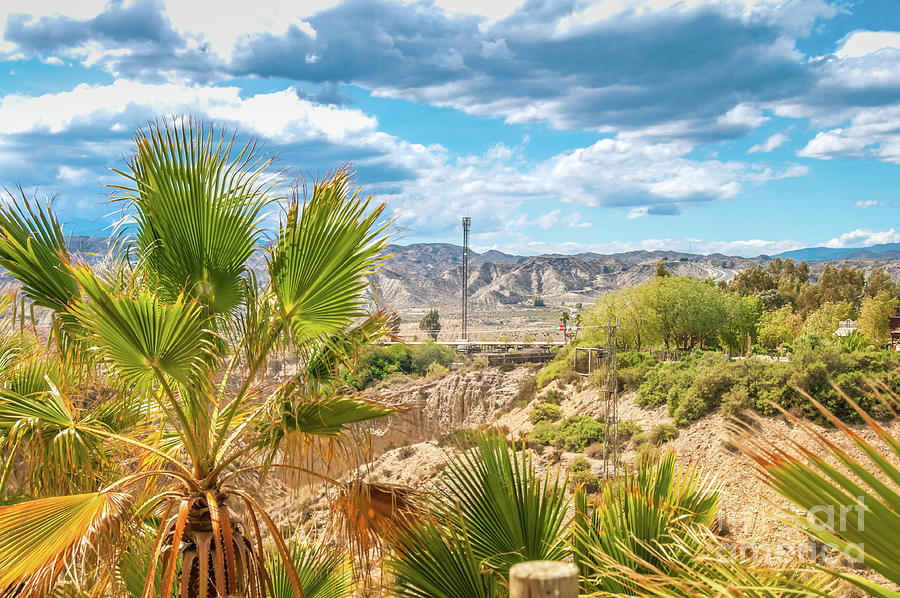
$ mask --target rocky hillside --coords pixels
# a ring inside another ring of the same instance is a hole
[[[531,306],[535,297],[542,297],[548,305],[593,301],[604,292],[643,282],[653,276],[657,262],[663,259],[674,274],[728,281],[740,270],[768,261],[769,257],[745,258],[717,254],[697,255],[666,251],[640,251],[609,255],[590,253],[571,255],[515,256],[495,251],[480,254],[471,250],[469,279],[470,309],[481,311]],[[432,307],[456,310],[460,300],[462,247],[450,244],[417,244],[408,246],[390,245],[385,252],[391,255],[375,281],[379,305],[388,305],[398,310]],[[844,263],[869,270],[881,266],[895,279],[900,278],[900,259],[888,252],[881,256],[855,252],[840,260],[811,264],[811,274],[814,278],[827,263]]]
[[[459,449],[448,437],[453,430],[495,425],[506,429],[511,438],[524,438],[532,427],[527,416],[540,397],[527,404],[517,404],[516,391],[522,379],[534,373],[524,367],[505,374],[493,369],[457,372],[438,380],[422,380],[401,386],[373,391],[367,394],[407,407],[403,415],[373,428],[375,462],[345,476],[427,491]],[[721,487],[720,518],[725,535],[740,548],[751,552],[763,561],[773,564],[809,558],[809,539],[778,518],[777,511],[788,504],[763,484],[756,474],[752,461],[731,445],[722,414],[711,414],[680,430],[677,437],[658,448],[675,450],[682,462],[700,466]],[[301,506],[294,495],[274,482],[268,482],[268,497],[281,525],[295,528],[304,522],[315,527],[327,525],[328,498],[322,493],[314,494]],[[580,415],[603,417],[595,388],[559,387],[555,381],[539,394],[555,391],[562,397],[562,416]],[[656,425],[672,423],[665,406],[648,410],[636,404],[633,392],[620,398],[619,417],[637,422],[646,432]],[[579,455],[552,447],[533,447],[537,467],[550,471],[566,470]],[[800,441],[806,433],[779,417],[764,420],[758,434],[769,439],[792,438]],[[863,456],[839,431],[810,424],[810,429],[858,458]],[[583,454],[599,477],[604,469],[600,446],[588,446]],[[622,462],[630,466],[637,456],[630,442],[623,451]],[[856,427],[857,434],[878,445],[873,433],[865,427]],[[887,425],[890,432],[900,435],[900,422]],[[837,555],[825,555],[829,558],[842,565]]]

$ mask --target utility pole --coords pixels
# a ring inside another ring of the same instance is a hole
[[[461,335],[461,339],[465,341],[468,340],[467,335],[468,313],[468,287],[469,269],[468,265],[469,249],[469,232],[471,224],[471,218],[467,216],[462,218],[463,236],[463,268],[461,285],[462,289]]]

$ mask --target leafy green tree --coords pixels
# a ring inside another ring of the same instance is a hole
[[[865,274],[863,270],[843,265],[840,268],[826,264],[817,284],[819,297],[821,302],[840,302],[844,301],[850,303],[854,308],[858,308],[865,288]]]
[[[871,297],[867,296],[862,301],[859,319],[859,332],[868,340],[880,347],[886,343],[889,330],[889,318],[896,310],[898,303],[896,296],[889,289],[882,289]]]
[[[825,302],[816,310],[811,313],[807,316],[802,329],[803,334],[810,334],[825,338],[831,337],[839,327],[839,322],[841,321],[853,319],[854,315],[853,307],[848,301],[841,301],[839,302]]]
[[[865,290],[865,295],[869,297],[875,297],[881,291],[887,291],[897,298],[898,287],[889,276],[882,268],[877,268],[872,271],[866,281]]]
[[[755,296],[742,296],[738,294],[727,293],[722,296],[723,309],[725,313],[723,322],[718,332],[719,338],[723,345],[733,352],[741,352],[756,339],[758,324],[763,312],[762,300]]]
[[[764,312],[759,320],[758,329],[758,342],[770,350],[778,349],[782,344],[792,342],[800,333],[803,323],[802,317],[794,312],[792,306],[784,306],[776,310]]]
[[[419,321],[419,329],[426,332],[432,339],[436,341],[441,328],[439,313],[437,309],[432,309]]]
[[[584,323],[590,326],[603,326],[618,319],[617,342],[621,349],[634,349],[640,351],[645,347],[660,341],[658,318],[654,303],[657,286],[655,280],[641,285],[625,287],[617,291],[604,294],[598,301],[585,312]]]
[[[674,345],[683,349],[701,348],[714,342],[726,316],[720,294],[714,286],[694,278],[682,276],[658,279],[653,305],[659,325],[662,340],[667,348]]]
[[[533,307],[543,307],[545,306],[545,302],[543,298],[539,296],[537,296],[533,298]]]

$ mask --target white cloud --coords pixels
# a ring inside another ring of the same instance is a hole
[[[557,209],[542,215],[536,219],[536,222],[541,229],[542,230],[548,230],[556,226],[559,221],[561,210]]]
[[[900,233],[896,232],[894,228],[884,231],[874,231],[866,229],[859,229],[843,234],[824,243],[822,246],[836,248],[847,248],[864,247],[873,245],[900,242]]]
[[[863,208],[883,206],[883,202],[876,200],[860,200],[855,202],[854,207],[859,208]]]
[[[797,152],[799,156],[820,159],[836,159],[848,157],[871,158],[900,165],[900,104],[892,106],[859,109],[849,122],[842,126],[819,132],[801,149]]]
[[[788,136],[780,132],[774,134],[761,143],[754,145],[748,149],[747,154],[759,153],[768,153],[781,146],[789,140]]]
[[[891,49],[900,50],[900,32],[894,31],[855,31],[845,37],[835,54],[838,58],[857,58],[880,51],[884,49]]]
[[[629,211],[627,215],[627,219],[631,219],[646,218],[649,212],[649,208],[645,206],[643,207],[637,207],[633,208]]]

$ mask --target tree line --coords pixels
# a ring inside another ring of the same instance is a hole
[[[617,339],[620,348],[638,350],[657,347],[688,350],[718,347],[736,353],[748,351],[754,345],[772,351],[803,335],[832,336],[841,320],[853,319],[859,321],[859,333],[866,341],[878,346],[885,343],[888,332],[888,318],[897,306],[900,288],[882,269],[875,269],[867,276],[864,270],[851,267],[826,265],[817,281],[811,281],[808,263],[779,259],[744,270],[729,282],[706,280],[685,276],[671,276],[663,262],[659,261],[655,277],[643,284],[624,288],[605,295],[584,313],[582,320],[585,325],[601,325],[617,317],[620,322]]]

